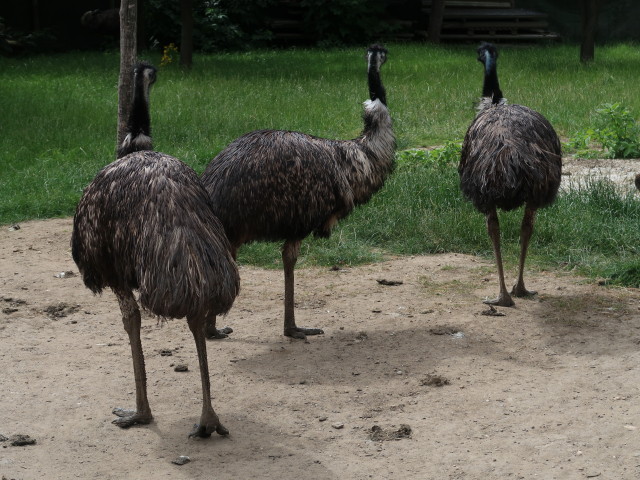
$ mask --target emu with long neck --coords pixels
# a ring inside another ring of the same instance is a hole
[[[514,305],[511,295],[523,297],[535,294],[525,288],[523,274],[528,245],[532,234],[536,211],[551,204],[555,198],[560,184],[561,168],[561,146],[557,135],[550,123],[539,113],[525,106],[507,104],[500,89],[497,73],[498,52],[492,44],[484,43],[478,48],[478,61],[484,65],[484,79],[482,96],[477,115],[467,131],[463,143],[459,168],[461,191],[486,218],[488,233],[492,242],[498,270],[500,289],[498,298],[484,302],[502,306]],[[520,238],[521,247],[518,280],[509,295],[505,284],[500,245],[500,233],[497,209],[512,210],[525,204],[525,209]]]
[[[147,396],[145,362],[140,338],[141,318],[138,302],[150,312],[166,318],[186,318],[196,344],[202,382],[202,411],[199,423],[191,435],[205,437],[214,432],[228,434],[212,407],[204,327],[206,317],[229,311],[239,289],[239,275],[221,224],[213,213],[208,196],[195,172],[182,162],[168,155],[152,151],[149,120],[149,90],[155,79],[155,68],[147,64],[139,64],[134,68],[135,88],[132,100],[134,104],[128,123],[128,135],[118,151],[121,158],[103,168],[85,190],[76,210],[71,241],[72,254],[86,286],[97,294],[110,287],[117,297],[131,348],[136,389],[136,409],[132,411],[116,409],[114,423],[121,427],[150,423],[153,419]],[[137,302],[133,293],[134,289],[140,293]]]
[[[503,98],[502,91],[500,90],[497,72],[497,63],[498,53],[496,48],[492,45],[487,43],[483,43],[478,50],[478,59],[484,66],[484,77],[482,97],[491,99],[492,104],[499,104]]]
[[[367,75],[370,98],[364,105],[364,130],[360,136],[352,140],[330,140],[292,131],[262,130],[251,132],[235,140],[210,162],[202,177],[203,183],[210,195],[215,213],[222,222],[232,246],[233,256],[241,245],[254,241],[284,241],[282,256],[285,278],[284,335],[302,339],[309,335],[324,333],[321,329],[297,327],[294,315],[294,269],[302,240],[312,233],[320,237],[328,237],[338,221],[348,215],[355,206],[367,202],[383,185],[385,180],[394,167],[395,142],[390,115],[386,105],[386,95],[380,76],[380,68],[386,60],[387,50],[379,45],[372,45],[367,52]],[[223,336],[215,328],[215,318],[211,318],[208,325],[208,335],[212,337]]]

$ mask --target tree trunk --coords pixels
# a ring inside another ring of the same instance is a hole
[[[180,0],[181,12],[181,18],[182,26],[181,33],[180,56],[180,65],[189,69],[192,65],[193,41],[193,0]]]
[[[582,34],[580,54],[580,61],[584,63],[589,62],[594,60],[595,43],[595,39],[597,24],[598,8],[599,4],[598,0],[582,0]]]
[[[122,0],[120,8],[120,71],[118,87],[118,124],[116,149],[122,142],[126,135],[126,127],[131,107],[131,100],[133,93],[133,66],[136,62],[137,58],[137,45],[136,41],[137,23],[137,0]]]
[[[40,16],[39,11],[38,0],[32,0],[32,28],[34,32],[36,32],[40,31]]]
[[[432,0],[430,13],[429,14],[428,37],[430,42],[435,43],[440,43],[440,36],[442,25],[444,9],[445,0]]]

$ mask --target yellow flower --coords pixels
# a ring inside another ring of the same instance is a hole
[[[160,63],[161,67],[165,66],[173,62],[173,56],[178,54],[178,49],[173,42],[163,48],[163,54]]]

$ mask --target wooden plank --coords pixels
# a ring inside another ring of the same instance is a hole
[[[513,3],[509,0],[445,0],[445,7],[465,7],[488,8],[513,8]],[[431,7],[432,3],[432,0],[423,0],[422,4],[426,7]]]
[[[467,22],[462,20],[460,21],[450,21],[452,22],[445,21],[442,25],[442,29],[469,28],[494,28],[498,29],[503,28],[515,28],[528,29],[541,28],[543,29],[548,27],[548,22],[544,21],[522,22],[515,21],[495,22]]]
[[[502,18],[506,17],[517,18],[548,18],[548,14],[522,9],[446,9],[444,15],[445,18],[459,18],[463,17],[472,18]]]
[[[561,37],[557,34],[552,32],[546,32],[542,33],[512,34],[471,33],[465,34],[451,34],[441,33],[441,39],[458,40],[484,40],[489,39],[512,40],[533,40],[546,39],[555,40]]]
[[[439,43],[440,39],[440,34],[442,29],[443,17],[445,5],[445,0],[433,0],[428,22],[428,37],[431,42],[435,43]]]

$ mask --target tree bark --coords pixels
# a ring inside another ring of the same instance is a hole
[[[36,32],[40,31],[40,16],[39,11],[38,0],[32,0],[32,27],[34,32]]]
[[[433,43],[440,43],[440,37],[442,25],[445,2],[445,0],[432,0],[430,13],[429,14],[428,37],[429,41]]]
[[[193,0],[181,0],[180,4],[181,6],[181,20],[182,24],[181,33],[180,56],[180,65],[189,69],[192,65],[193,41]]]
[[[580,61],[584,63],[589,62],[594,60],[595,44],[595,39],[597,24],[598,10],[599,4],[598,0],[582,0],[582,34],[580,54]]]
[[[136,62],[137,58],[137,44],[136,40],[137,26],[137,0],[121,0],[120,13],[120,70],[118,86],[118,116],[117,139],[116,149],[122,142],[126,135],[126,127],[131,107],[131,100],[133,93],[133,66]]]

